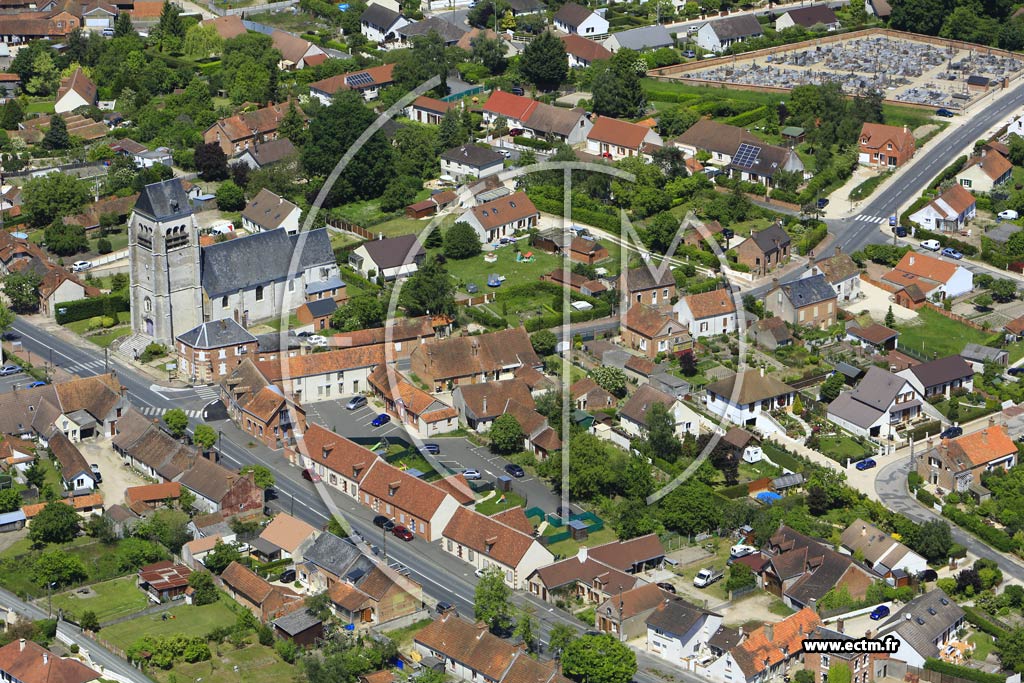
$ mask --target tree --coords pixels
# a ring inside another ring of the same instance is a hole
[[[181,409],[176,408],[168,410],[164,415],[163,419],[171,434],[176,438],[181,438],[185,433],[188,423],[188,415]]]
[[[481,242],[474,228],[464,221],[458,221],[444,233],[443,252],[446,257],[457,260],[474,257],[481,253]]]
[[[468,134],[456,109],[449,109],[442,118],[438,128],[438,136],[437,143],[438,151],[442,152],[459,146],[468,141]]]
[[[592,370],[591,376],[597,384],[607,391],[615,396],[620,398],[624,396],[626,392],[626,377],[622,370],[609,366],[598,366]]]
[[[792,414],[797,415],[802,415],[804,409],[803,404],[801,398],[799,394],[797,394],[792,404],[791,408]]]
[[[402,176],[395,176],[388,183],[380,199],[380,207],[382,211],[387,212],[397,211],[414,202],[417,194],[422,188],[422,182],[418,177]]]
[[[629,683],[637,671],[636,656],[633,650],[608,633],[598,635],[586,635],[572,642],[566,647],[561,659],[563,673],[572,680],[582,683]]]
[[[52,549],[42,553],[36,560],[32,567],[32,572],[36,584],[42,587],[47,587],[53,585],[54,588],[68,585],[85,579],[88,575],[83,562],[79,557],[58,549]],[[75,513],[69,506],[63,505],[68,509]]]
[[[756,585],[756,578],[749,566],[739,562],[735,562],[729,566],[729,575],[725,583],[725,587],[726,591],[731,592]]]
[[[218,142],[196,145],[194,156],[194,164],[199,175],[204,181],[218,181],[227,179],[229,175],[226,155]]]
[[[828,668],[828,679],[829,683],[850,683],[851,679],[851,674],[849,666],[843,662],[835,662]]]
[[[195,59],[205,59],[219,54],[223,49],[223,40],[213,25],[205,25],[201,22],[193,25],[186,31],[183,49],[186,55]]]
[[[576,631],[566,624],[558,623],[551,627],[549,635],[549,650],[558,657],[578,636]]]
[[[71,145],[71,138],[65,121],[61,116],[55,115],[51,117],[50,124],[40,144],[46,149],[51,150],[61,150],[68,149]]]
[[[691,479],[683,483],[662,499],[659,508],[659,517],[667,528],[683,534],[692,534],[704,532],[718,528],[722,517],[721,507],[714,499],[712,489],[703,482]]]
[[[535,39],[528,43],[521,56],[519,64],[521,73],[532,83],[542,90],[547,91],[555,89],[566,79],[568,72],[568,58],[563,42],[550,31],[544,31]]]
[[[679,105],[676,105],[666,108],[660,112],[658,123],[659,132],[664,137],[674,137],[680,135],[691,127],[699,120],[699,116],[693,109]]]
[[[173,52],[179,49],[186,33],[184,21],[181,17],[182,9],[168,0],[164,0],[163,6],[158,24],[153,31],[158,42],[159,50]]]
[[[444,41],[436,30],[432,30],[426,35],[415,36],[412,41],[412,48],[400,55],[393,72],[393,78],[397,87],[403,91],[411,90],[437,75],[440,79],[440,84],[431,91],[440,96],[448,95],[447,76],[450,64],[445,50]]]
[[[953,395],[950,399],[947,409],[946,417],[951,422],[955,424],[960,419],[959,398]]]
[[[845,386],[844,376],[838,372],[833,372],[825,381],[821,387],[819,396],[821,401],[826,403],[830,403],[836,399],[842,391]]]
[[[948,559],[948,553],[953,544],[953,540],[949,524],[942,520],[930,520],[916,527],[916,529],[908,540],[908,545],[930,562],[940,562]]]
[[[1000,661],[1003,668],[1018,672],[1024,671],[1024,628],[1015,628],[1006,632],[998,638],[998,648]]]
[[[650,447],[653,456],[661,458],[670,463],[674,463],[682,454],[682,445],[675,433],[675,423],[674,416],[663,403],[651,403],[648,408],[645,417],[647,430],[646,435],[646,440]]]
[[[164,509],[158,509],[149,518],[136,526],[134,533],[137,537],[157,541],[166,547],[173,553],[178,553],[184,544],[192,539],[188,527],[190,516],[182,510]],[[187,494],[192,495],[182,486],[182,496],[179,500],[179,504],[184,508],[186,503]]]
[[[983,310],[987,310],[992,304],[994,300],[992,296],[986,293],[982,293],[976,297],[973,302],[976,308]]]
[[[220,594],[217,590],[217,586],[213,580],[213,574],[208,571],[193,571],[188,576],[188,585],[196,591],[193,595],[193,604],[198,605],[207,605],[215,602],[220,598]]]
[[[40,547],[50,543],[67,543],[74,539],[78,532],[80,519],[74,509],[63,501],[51,501],[33,519],[29,531],[29,536],[34,546]]]
[[[885,316],[884,321],[884,325],[891,329],[895,327],[896,323],[896,319],[892,309],[892,306],[890,305]]]
[[[811,514],[815,516],[821,516],[828,512],[829,508],[829,502],[827,493],[824,488],[817,486],[812,486],[807,489],[807,501],[808,509]]]
[[[622,49],[614,55],[607,66],[594,78],[592,106],[595,113],[606,116],[618,118],[641,116],[646,108],[646,96],[641,86],[641,80],[646,68],[646,63],[634,50]]]
[[[43,176],[29,179],[22,188],[22,212],[29,224],[34,227],[46,226],[65,216],[78,214],[83,206],[90,198],[89,189],[74,176],[63,173],[50,173]]]
[[[226,544],[218,540],[213,550],[208,553],[202,563],[214,574],[219,575],[233,562],[237,562],[241,559],[241,555],[236,545],[232,544]]]
[[[454,285],[447,270],[436,255],[429,255],[422,266],[406,282],[401,292],[400,301],[410,316],[420,316],[429,313],[434,315],[449,314],[454,311]]]
[[[59,81],[59,72],[49,51],[45,51],[36,55],[32,63],[32,76],[24,86],[27,93],[39,96],[53,93]]]
[[[79,618],[79,626],[84,631],[96,633],[100,628],[100,623],[96,614],[93,610],[85,610]]]
[[[299,148],[308,141],[306,126],[306,121],[300,113],[300,108],[292,102],[289,102],[288,108],[278,128],[278,133],[280,137],[284,137],[291,141],[296,148]]]
[[[260,488],[264,490],[275,486],[275,477],[272,471],[264,465],[245,465],[240,471],[243,475],[252,472],[254,476],[254,482]]]
[[[161,546],[155,542],[133,537],[125,539],[119,544],[116,554],[118,567],[122,572],[134,571],[143,566],[165,558],[165,552]]]
[[[497,75],[505,71],[507,64],[505,53],[505,46],[501,40],[489,38],[486,33],[481,33],[471,39],[471,53],[473,60],[483,65],[493,75]]]
[[[815,683],[815,673],[807,669],[802,669],[797,671],[793,678],[796,683]]]
[[[84,227],[76,224],[67,224],[61,219],[57,219],[44,230],[44,237],[47,247],[51,252],[60,256],[70,256],[88,249],[88,241]]]
[[[45,482],[46,474],[40,463],[38,455],[33,461],[32,465],[28,469],[25,474],[26,482],[31,486],[37,489],[41,488]]]
[[[474,596],[474,614],[476,619],[485,623],[492,633],[499,635],[506,634],[512,622],[511,609],[511,590],[505,582],[503,572],[497,567],[492,565],[485,570],[476,585]]]
[[[540,330],[530,335],[530,340],[534,350],[540,357],[548,356],[555,352],[557,346],[558,340],[557,336],[549,330]]]
[[[0,333],[4,332],[12,326],[16,317],[14,312],[1,303],[0,304]],[[2,440],[1,436],[0,440]]]
[[[517,419],[511,414],[505,413],[495,419],[489,432],[490,442],[490,449],[493,453],[506,455],[521,452],[524,447],[525,434]]]
[[[0,513],[5,513],[12,512],[21,508],[22,502],[21,495],[13,489],[5,489],[0,492]]]
[[[339,308],[332,314],[331,325],[334,329],[349,332],[382,326],[386,312],[383,302],[372,294],[361,294],[353,297],[344,305]]]
[[[216,192],[216,196],[218,208],[223,211],[240,211],[245,207],[246,203],[244,192],[234,181],[229,179],[220,184]]]
[[[1017,295],[1017,284],[1012,280],[1004,278],[1000,278],[992,281],[989,290],[995,301],[1004,302],[1012,301]]]
[[[24,112],[20,104],[17,99],[12,98],[7,101],[0,110],[0,127],[4,130],[15,130],[19,124],[24,120]]]
[[[131,14],[126,12],[122,12],[117,14],[114,25],[114,38],[120,38],[138,35],[131,20]]]
[[[537,625],[536,621],[529,613],[524,610],[520,614],[515,626],[514,635],[522,639],[523,643],[529,652],[533,652],[535,650],[537,643],[536,631]]]
[[[928,35],[937,35],[943,23],[943,19],[953,11],[953,2],[949,0],[909,0],[911,1],[897,3],[893,6],[890,21],[890,26],[895,29]]]
[[[209,451],[218,440],[218,433],[210,426],[206,424],[200,424],[195,427],[193,437],[193,441],[203,447],[203,449]]]

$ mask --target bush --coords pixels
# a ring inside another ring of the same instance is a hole
[[[947,505],[942,508],[942,514],[952,522],[976,535],[988,544],[1003,552],[1012,552],[1017,546],[1016,542],[1005,531],[986,525],[977,514],[964,512],[953,506]]]
[[[925,662],[924,669],[972,681],[976,683],[1005,683],[1006,677],[999,674],[991,674],[980,670],[945,662],[941,660],[933,658],[928,658]]]
[[[917,427],[910,431],[910,435],[916,442],[924,439],[928,436],[933,436],[937,434],[941,431],[941,423],[937,421],[929,421]]]
[[[998,639],[1004,636],[1006,632],[990,620],[987,614],[986,614],[976,607],[964,605],[962,608],[965,613],[967,621],[980,630]]]
[[[97,250],[100,255],[112,253],[112,245],[109,239],[105,238],[100,238],[97,242]]]
[[[932,507],[938,503],[939,503],[939,499],[932,494],[927,490],[923,488],[919,488],[915,493],[917,500],[926,505]]]
[[[806,255],[827,237],[828,229],[826,224],[822,223],[808,231],[801,237],[797,243],[797,250],[800,255]]]
[[[508,326],[506,320],[482,308],[473,306],[465,306],[462,310],[472,321],[490,328],[504,329]]]
[[[146,346],[139,358],[139,361],[144,364],[148,363],[153,360],[164,356],[168,353],[167,349],[164,345],[154,342]]]
[[[920,487],[923,482],[922,478],[917,472],[912,470],[908,474],[908,486],[911,491],[914,491]]]
[[[762,119],[768,115],[768,105],[763,105],[726,119],[725,123],[733,126],[744,127]]]
[[[540,150],[551,150],[554,146],[550,143],[539,139],[523,136],[517,136],[513,138],[513,143]]]
[[[115,318],[107,316],[103,316],[100,320],[100,326],[106,329],[112,328],[117,324],[117,320]]]
[[[94,297],[61,303],[57,308],[56,315],[56,323],[63,325],[69,323],[110,314],[130,311],[130,306],[127,290]]]

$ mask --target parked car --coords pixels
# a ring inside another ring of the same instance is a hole
[[[512,155],[512,151],[507,149],[502,151],[504,158],[509,159],[510,159]]]
[[[98,465],[94,463],[90,464],[90,469],[94,476],[96,484],[102,484],[103,478]]]
[[[473,283],[468,283],[466,286],[467,293],[471,294],[475,294],[479,292],[479,288],[477,284]]]
[[[890,615],[890,608],[885,605],[878,605],[870,614],[870,619],[875,621],[880,620]]]
[[[479,470],[475,469],[465,469],[462,473],[463,477],[467,480],[481,480],[482,476]]]
[[[354,410],[359,409],[366,406],[368,402],[365,396],[356,396],[349,399],[345,406],[347,410]]]
[[[955,260],[959,260],[963,258],[963,254],[955,249],[950,247],[942,249],[941,255],[951,258]]]
[[[426,454],[436,455],[440,454],[440,448],[438,444],[434,443],[426,443],[422,445],[421,451]]]
[[[999,218],[1007,220],[1016,220],[1019,216],[1018,211],[1014,210],[1007,209],[1002,211],[997,214]]]
[[[25,387],[28,388],[35,388],[39,387],[44,386],[47,384],[45,381],[36,381],[31,383],[30,383]]]
[[[304,469],[302,473],[303,478],[313,483],[320,483],[321,479],[320,475],[310,469]]]
[[[690,49],[686,50],[683,54],[684,57],[690,59],[696,58],[696,54],[694,50]]]
[[[381,413],[376,417],[372,421],[372,426],[376,427],[380,427],[390,422],[392,417],[385,413]]]
[[[830,200],[827,198],[819,198],[816,203],[818,209],[821,210],[828,206]]]
[[[8,364],[0,367],[0,376],[7,376],[16,374],[22,371],[21,367],[16,365]]]
[[[1007,370],[1009,375],[1014,376],[1024,375],[1024,365],[1019,367],[1012,367]]]
[[[306,338],[306,340],[310,345],[323,347],[328,345],[328,339],[322,335],[315,334]]]
[[[699,571],[693,580],[693,585],[699,588],[704,588],[714,583],[722,578],[725,572],[711,568],[704,568]]]
[[[389,531],[393,529],[396,523],[385,515],[378,515],[374,517],[373,522],[374,525],[386,531]]]
[[[727,239],[732,239],[735,235],[734,231],[729,228],[723,228],[722,233],[723,237]]]
[[[963,433],[963,428],[959,426],[952,426],[947,428],[947,429],[940,433],[940,438],[945,439],[955,438],[961,436]]]
[[[525,476],[525,472],[522,467],[513,463],[505,465],[504,470],[506,472],[512,476],[517,478],[521,478]]]
[[[82,260],[73,262],[72,267],[72,272],[82,272],[88,270],[93,267],[92,261]]]
[[[435,608],[437,614],[441,615],[446,614],[450,612],[454,613],[456,610],[454,606],[450,603],[445,601],[439,601]]]
[[[905,237],[909,234],[906,228],[902,226],[897,226],[895,230],[897,237]]]
[[[936,570],[930,569],[926,569],[918,573],[917,577],[919,581],[923,582],[927,582],[936,581],[938,577]]]
[[[577,513],[570,507],[561,506],[561,505],[556,508],[556,514],[563,519],[567,519]]]
[[[951,118],[955,116],[954,112],[951,111],[945,108],[941,108],[935,111],[935,115],[941,117],[947,118]]]
[[[858,461],[855,466],[857,470],[864,471],[876,467],[877,464],[875,460],[871,458],[865,458],[865,459]]]
[[[391,533],[396,537],[404,541],[409,541],[413,540],[413,533],[409,529],[402,525],[398,525],[392,528]]]
[[[280,576],[279,580],[283,583],[294,583],[296,580],[296,569],[285,569]]]
[[[920,246],[924,249],[931,251],[939,251],[941,245],[938,241],[933,239],[922,241]]]
[[[739,558],[747,556],[757,552],[757,548],[756,547],[744,544],[738,544],[730,547],[730,558]]]
[[[656,584],[656,585],[663,590],[672,594],[676,594],[676,589],[674,585],[670,583],[664,582],[660,582]]]

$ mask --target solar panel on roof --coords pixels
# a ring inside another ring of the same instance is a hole
[[[733,157],[733,164],[747,168],[752,167],[756,162],[761,150],[760,146],[756,146],[746,143],[741,143]]]
[[[360,72],[346,77],[347,84],[352,87],[360,87],[372,84],[374,81],[373,77],[366,72]]]

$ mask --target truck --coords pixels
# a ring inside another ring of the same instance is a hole
[[[724,571],[712,569],[713,568],[704,568],[698,572],[693,581],[693,585],[699,588],[705,588],[709,586],[722,578],[724,574]]]

